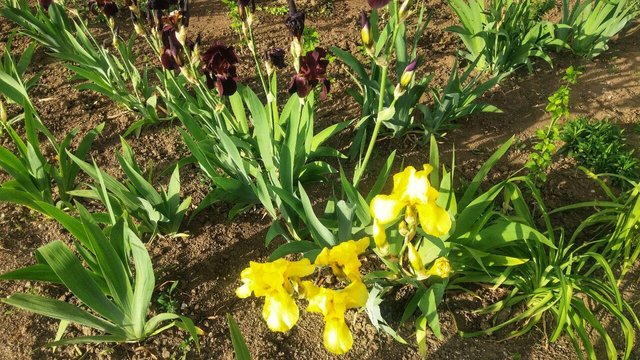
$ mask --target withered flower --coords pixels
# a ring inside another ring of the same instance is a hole
[[[289,89],[289,94],[297,93],[300,98],[305,98],[314,87],[321,83],[322,85],[322,89],[320,99],[325,99],[330,89],[330,82],[326,77],[326,69],[329,62],[326,58],[326,50],[320,47],[317,47],[312,51],[307,52],[305,56],[300,58],[300,69],[298,74],[293,75]]]
[[[236,81],[237,77],[235,64],[239,63],[233,47],[234,46],[226,46],[222,44],[214,44],[202,54],[201,58],[203,66],[203,72],[206,76],[208,88],[216,88],[220,96],[229,96],[234,94],[237,89],[237,85]]]
[[[285,67],[286,66],[285,61],[285,53],[284,49],[280,48],[273,48],[270,50],[265,50],[264,57],[265,61],[266,61],[270,63],[274,66],[281,69]]]
[[[289,14],[285,20],[285,25],[289,30],[292,36],[300,40],[302,36],[304,31],[305,15],[304,11],[297,11],[296,6],[294,0],[289,0]]]

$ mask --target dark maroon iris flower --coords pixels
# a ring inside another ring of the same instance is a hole
[[[178,0],[148,0],[147,4],[147,8],[150,10],[168,10],[172,5],[176,5],[178,4]]]
[[[104,7],[103,5],[102,10],[105,16],[109,18],[112,18],[117,14],[118,10],[118,6],[113,2],[105,2]]]
[[[176,31],[174,27],[169,24],[165,24],[162,30],[161,36],[162,38],[162,44],[161,63],[164,68],[170,70],[179,70],[182,65],[182,57],[183,47],[178,40],[176,36]]]
[[[90,10],[93,14],[97,14],[99,8],[107,18],[113,18],[117,14],[118,10],[116,3],[110,0],[90,0],[89,5]]]
[[[54,1],[52,0],[39,0],[39,5],[46,11],[48,11],[48,9],[52,3]]]
[[[216,88],[220,96],[229,96],[234,94],[237,89],[237,82],[236,66],[238,59],[235,53],[233,46],[226,46],[222,44],[214,44],[202,54],[201,58],[203,65],[203,72],[207,79],[207,84],[210,89]]]
[[[300,58],[300,72],[292,77],[291,83],[289,89],[289,94],[297,93],[300,98],[306,97],[313,88],[319,84],[322,84],[322,89],[320,99],[325,99],[330,89],[330,82],[326,76],[326,69],[329,62],[326,58],[326,52],[323,48],[317,47],[315,50],[307,52],[306,55]]]
[[[286,66],[285,61],[285,53],[284,49],[280,48],[273,48],[270,50],[265,50],[264,57],[265,61],[269,62],[274,66],[281,69],[285,67]]]
[[[371,8],[376,9],[381,8],[389,4],[389,0],[368,0],[368,4],[369,4]]]

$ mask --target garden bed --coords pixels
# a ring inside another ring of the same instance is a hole
[[[267,248],[263,246],[270,220],[262,207],[255,207],[229,221],[227,215],[232,206],[220,203],[206,209],[180,229],[189,237],[158,236],[148,247],[156,273],[156,286],[151,310],[165,311],[157,301],[160,294],[179,312],[188,316],[204,331],[199,354],[184,331],[173,329],[137,344],[65,346],[54,350],[42,346],[55,337],[58,322],[1,304],[0,359],[105,358],[171,358],[234,359],[227,321],[227,314],[231,314],[240,326],[252,355],[257,359],[334,359],[322,346],[322,317],[302,311],[298,325],[285,334],[270,332],[261,315],[262,299],[239,300],[233,291],[240,285],[240,272],[252,261],[264,261],[282,240],[277,240]],[[499,146],[515,134],[516,144],[489,174],[486,188],[512,174],[526,164],[537,129],[546,128],[551,120],[545,109],[548,97],[559,87],[567,66],[583,67],[583,73],[571,93],[571,115],[607,118],[624,128],[630,145],[640,150],[640,134],[636,128],[640,118],[640,25],[634,23],[613,40],[608,51],[591,62],[567,53],[553,55],[553,68],[538,60],[532,74],[522,69],[486,94],[482,100],[501,109],[503,113],[475,114],[457,121],[458,126],[439,139],[442,164],[449,164],[455,148],[456,175],[469,180]],[[94,92],[75,90],[71,72],[39,48],[28,73],[43,72],[42,78],[30,94],[45,125],[59,138],[75,127],[83,133],[104,122],[105,127],[90,153],[100,167],[114,176],[123,176],[114,155],[120,148],[119,138],[137,117]],[[537,328],[519,337],[502,342],[505,333],[466,339],[457,335],[458,330],[471,331],[491,327],[491,317],[475,315],[472,310],[484,308],[503,296],[505,292],[478,285],[474,295],[462,292],[447,294],[439,311],[444,340],[428,335],[427,359],[577,359],[568,338],[550,344],[543,330]],[[53,240],[71,238],[56,222],[28,208],[0,202],[0,274],[35,262],[33,250]],[[461,43],[445,29],[458,21],[444,1],[427,1],[432,17],[420,46],[426,64],[418,71],[433,73],[437,84],[444,84]],[[298,6],[325,9],[309,15],[307,24],[317,29],[321,47],[335,46],[355,52],[360,47],[358,13],[368,7],[365,1],[334,1],[329,8],[299,2]],[[354,346],[342,359],[420,359],[410,324],[400,328],[400,334],[411,341],[409,347],[374,329],[364,312],[349,312],[346,317],[354,336]],[[548,206],[552,208],[603,197],[599,190],[571,159],[562,157],[549,169],[549,178],[541,190]],[[127,138],[142,164],[152,163],[159,170],[190,154],[175,126],[164,123],[142,129],[141,135]],[[335,79],[328,101],[318,101],[317,129],[359,116],[359,106],[344,92],[351,82],[338,60],[329,66],[328,74]],[[222,2],[193,1],[190,34],[201,33],[204,43],[219,41],[229,44],[237,42],[238,36],[229,30],[230,20]],[[398,152],[394,172],[401,170],[401,163],[418,167],[428,159],[428,148],[415,137],[383,138],[377,143],[371,162],[372,169],[380,167],[392,149]],[[257,11],[254,25],[258,48],[289,46],[282,16]],[[206,195],[207,187],[195,163],[181,167],[182,195],[193,197],[191,212]],[[32,282],[1,282],[0,296],[5,297],[17,292],[47,294],[63,301],[72,297],[59,288]],[[637,271],[628,275],[623,294],[640,314],[640,294]],[[239,83],[259,84],[253,77],[250,54],[240,50]],[[353,132],[349,129],[331,141],[332,146],[348,152]],[[0,17],[0,51],[14,25]],[[326,188],[319,187],[311,191],[319,205],[326,200]],[[401,306],[391,302],[383,309],[402,314]],[[409,294],[395,293],[397,304],[408,301]],[[24,39],[19,37],[14,50],[17,55],[25,46]],[[565,226],[574,228],[579,221],[567,215]],[[350,175],[354,165],[346,160],[340,163]],[[83,335],[82,328],[70,327],[70,335]],[[620,331],[612,325],[613,341],[619,341]],[[604,357],[604,348],[596,343],[597,353]],[[640,350],[634,348],[632,358],[640,358]],[[2,136],[2,146],[11,146],[8,139]],[[179,282],[173,291],[168,291],[174,281]],[[365,185],[375,180],[364,178]]]

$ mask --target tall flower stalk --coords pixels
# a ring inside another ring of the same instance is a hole
[[[366,169],[375,145],[382,123],[392,117],[394,112],[394,106],[397,99],[395,96],[389,107],[384,108],[385,98],[387,91],[388,68],[391,61],[391,55],[393,51],[401,24],[403,24],[406,18],[406,14],[410,5],[409,0],[405,0],[401,4],[399,0],[394,0],[388,8],[391,14],[390,21],[393,26],[392,35],[381,56],[376,58],[375,52],[369,50],[372,48],[371,33],[369,29],[370,25],[366,13],[361,16],[362,35],[363,45],[374,61],[381,69],[379,82],[380,86],[376,119],[373,131],[363,159],[357,166],[354,174],[353,183],[356,188],[360,182]],[[385,7],[389,1],[369,1],[370,6],[376,11],[376,9]]]

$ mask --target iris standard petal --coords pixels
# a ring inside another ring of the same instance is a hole
[[[371,214],[381,225],[385,225],[390,223],[398,217],[405,205],[402,201],[399,200],[396,196],[392,195],[376,195],[371,202],[370,206],[370,210]]]

